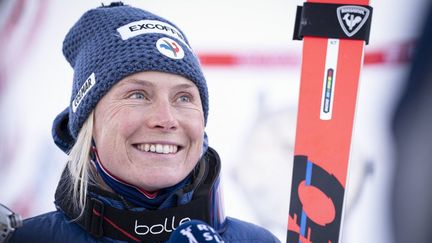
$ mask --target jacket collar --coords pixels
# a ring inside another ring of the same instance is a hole
[[[64,170],[55,195],[55,202],[58,208],[93,236],[98,238],[103,237],[129,241],[137,239],[141,241],[166,240],[171,232],[179,225],[189,220],[196,219],[204,221],[220,232],[224,230],[225,218],[220,187],[220,170],[221,166],[220,159],[216,151],[209,147],[198,164],[198,167],[192,177],[193,182],[176,191],[163,206],[156,210],[149,210],[132,205],[117,194],[103,189],[97,186],[89,186],[85,209],[82,215],[74,208],[70,199],[70,182],[68,168]],[[148,232],[139,230],[149,228]],[[153,232],[149,229],[153,226]]]

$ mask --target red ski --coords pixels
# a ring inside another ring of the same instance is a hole
[[[364,46],[369,37],[372,8],[368,6],[370,0],[310,0],[298,8],[296,26],[294,33],[296,39],[303,39],[303,51],[300,90],[294,156],[293,177],[292,182],[288,226],[287,242],[291,243],[298,242],[304,243],[339,242],[348,167],[358,85],[363,60]]]

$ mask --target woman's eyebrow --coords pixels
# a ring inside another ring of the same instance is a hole
[[[153,83],[147,80],[142,79],[130,78],[125,80],[123,81],[125,82],[121,82],[120,81],[119,86],[123,86],[129,83],[142,85],[142,86],[153,87],[154,85]]]
[[[156,86],[155,83],[155,81],[150,81],[143,79],[132,78],[124,80],[124,82],[120,82],[119,85],[120,87],[129,84],[135,84],[151,88]],[[195,84],[187,82],[183,82],[181,80],[179,84],[176,84],[172,86],[172,87],[176,89],[190,89],[195,87]]]
[[[178,89],[189,89],[195,87],[195,85],[191,83],[181,83],[174,86],[174,87]]]

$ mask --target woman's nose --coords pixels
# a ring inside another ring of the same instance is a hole
[[[178,126],[178,121],[175,115],[175,111],[171,105],[168,101],[158,101],[153,104],[153,109],[150,110],[150,114],[148,114],[149,120],[148,118],[148,123],[149,127],[163,130],[167,131],[171,130],[175,130]]]

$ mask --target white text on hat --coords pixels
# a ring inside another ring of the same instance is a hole
[[[88,92],[94,85],[96,82],[95,77],[95,73],[92,73],[83,84],[79,90],[77,94],[72,102],[72,111],[75,113],[78,107],[82,100]]]
[[[161,21],[153,20],[139,20],[141,21],[136,21],[117,28],[117,30],[120,34],[123,40],[126,40],[135,36],[143,34],[147,34],[158,33],[167,35],[177,39],[182,42],[187,46],[188,46],[185,41],[183,36],[180,31],[173,26],[167,23]]]

